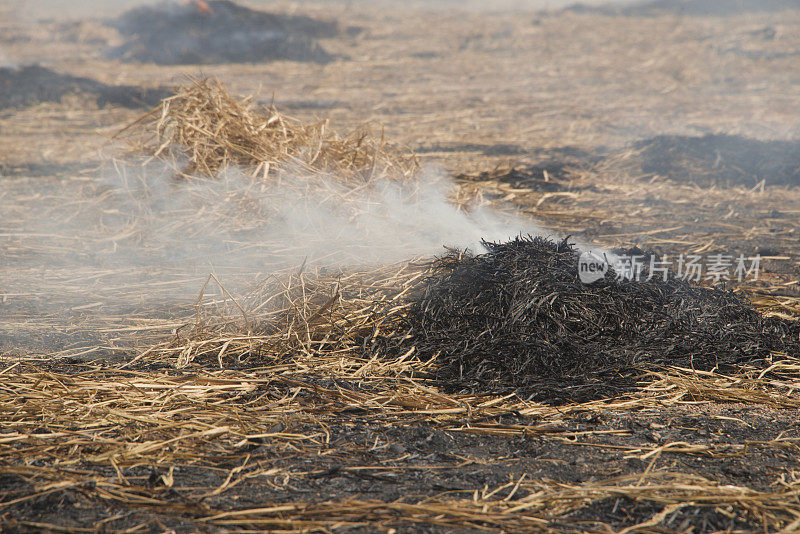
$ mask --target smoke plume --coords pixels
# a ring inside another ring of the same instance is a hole
[[[2,48],[0,48],[0,68],[17,68],[18,66]]]
[[[411,186],[392,182],[374,183],[362,191],[346,188],[333,179],[299,174],[275,184],[256,179],[233,167],[213,178],[187,180],[175,178],[172,172],[159,164],[144,166],[118,164],[113,171],[102,171],[99,178],[66,179],[26,203],[19,204],[10,218],[19,232],[10,234],[15,244],[5,256],[6,272],[13,272],[12,293],[47,296],[38,300],[39,312],[57,312],[95,301],[98,307],[113,308],[187,302],[196,297],[205,277],[215,272],[230,291],[240,291],[259,277],[304,264],[311,268],[373,265],[444,253],[446,247],[480,249],[480,239],[504,240],[520,233],[542,233],[531,221],[496,212],[487,206],[464,210],[451,202],[452,183],[437,171],[429,170]],[[13,197],[24,198],[23,190],[13,193]],[[32,186],[41,190],[41,182]]]

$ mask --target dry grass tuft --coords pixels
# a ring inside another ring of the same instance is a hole
[[[302,367],[312,359],[318,372],[325,366],[321,361],[332,357],[338,368],[362,367],[363,360],[354,354],[377,354],[382,336],[397,333],[397,322],[410,304],[405,297],[426,272],[425,267],[404,261],[386,266],[342,269],[315,269],[303,267],[288,273],[271,275],[268,279],[254,283],[244,298],[235,300],[233,296],[197,307],[193,325],[177,332],[173,339],[156,346],[141,356],[147,361],[165,361],[180,368],[195,365],[224,368],[285,362]],[[345,363],[345,357],[359,363]]]

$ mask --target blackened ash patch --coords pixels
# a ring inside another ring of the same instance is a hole
[[[105,84],[92,79],[68,75],[37,65],[31,65],[18,68],[0,68],[0,109],[25,107],[44,102],[57,102],[69,94],[82,94],[95,98],[100,107],[108,105],[130,108],[154,107],[163,99],[171,95],[171,91],[165,88],[151,89],[126,85],[116,86]]]
[[[699,185],[727,187],[735,185],[756,186],[763,180],[765,185],[800,185],[800,143],[791,141],[760,141],[732,135],[708,135],[701,137],[694,137],[663,135],[636,143],[633,148],[640,150],[641,168],[644,173],[662,176],[677,182],[691,182]]]

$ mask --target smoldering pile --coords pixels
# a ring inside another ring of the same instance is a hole
[[[110,56],[128,61],[149,62],[166,65],[259,62],[274,60],[287,60],[326,63],[334,58],[318,44],[317,39],[334,37],[340,34],[340,27],[336,22],[314,19],[307,16],[276,14],[245,8],[227,0],[179,2],[165,1],[157,5],[134,8],[109,23],[128,39],[127,43],[110,51]]]
[[[549,399],[602,396],[632,382],[645,369],[662,366],[674,366],[702,370],[729,369],[744,363],[764,362],[771,353],[800,354],[799,324],[776,318],[766,318],[734,292],[696,286],[670,275],[666,281],[656,276],[649,281],[620,279],[611,270],[605,278],[587,286],[579,280],[577,251],[565,241],[556,243],[543,238],[520,237],[507,243],[485,243],[488,253],[477,255],[456,250],[433,262],[432,271],[416,294],[403,324],[420,359],[436,358],[438,365],[435,375],[445,388],[456,391],[490,392],[519,391]]]
[[[17,68],[9,67],[0,67],[0,109],[29,106],[44,102],[58,102],[65,96],[74,94],[87,96],[96,100],[98,106],[112,105],[130,108],[152,107],[170,94],[168,89],[149,89],[125,85],[121,86],[107,85],[92,79],[63,74],[38,65],[29,65]]]

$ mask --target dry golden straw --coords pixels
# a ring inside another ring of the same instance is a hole
[[[369,125],[364,125],[351,133],[340,135],[331,130],[328,121],[305,123],[281,114],[273,107],[258,109],[249,98],[237,98],[229,94],[223,85],[214,79],[200,78],[181,88],[171,98],[165,99],[159,107],[142,117],[134,124],[143,126],[139,130],[127,128],[121,132],[143,152],[171,160],[188,158],[188,164],[182,169],[185,175],[214,175],[226,166],[235,165],[248,168],[254,176],[280,178],[283,173],[323,174],[354,188],[376,179],[405,180],[412,178],[419,166],[412,152],[389,145],[382,136],[374,136]]]

